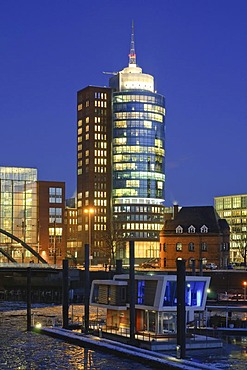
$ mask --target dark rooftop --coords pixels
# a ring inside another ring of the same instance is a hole
[[[200,228],[205,225],[208,229],[209,232],[217,233],[224,230],[229,228],[228,224],[227,224],[226,220],[220,219],[218,215],[213,206],[194,206],[192,207],[182,207],[181,209],[174,218],[175,219],[165,221],[165,230],[167,231],[169,230],[174,231],[179,225],[186,231],[191,225],[195,226],[196,232],[199,232]]]

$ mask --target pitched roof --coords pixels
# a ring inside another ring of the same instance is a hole
[[[196,206],[192,207],[182,207],[173,220],[169,220],[165,221],[164,230],[167,231],[174,231],[179,225],[183,228],[186,233],[188,229],[191,225],[195,226],[196,232],[199,232],[201,227],[204,225],[207,227],[209,232],[217,233],[224,230],[228,229],[229,227],[226,221],[222,219],[220,219],[213,206]]]

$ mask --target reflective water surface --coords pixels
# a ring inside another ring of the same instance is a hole
[[[6,303],[0,302],[0,369],[22,370],[27,369],[33,370],[40,369],[57,369],[114,370],[123,370],[127,369],[144,370],[153,369],[147,364],[141,364],[128,359],[115,356],[114,355],[82,348],[47,336],[26,331],[26,311],[22,309],[26,306],[15,303],[16,307],[11,303]],[[220,349],[204,350],[192,350],[186,352],[187,358],[196,362],[200,362],[212,366],[212,369],[237,370],[247,370],[247,337],[224,337],[225,343],[224,347]],[[35,314],[35,320],[43,321],[48,320],[51,315],[61,316],[61,306],[50,306],[46,307],[33,308],[32,310]],[[73,308],[73,313],[78,316],[83,314],[82,307],[78,307]],[[101,315],[102,313],[96,312]]]
[[[0,369],[22,370],[27,369],[33,370],[40,369],[92,369],[107,370],[114,369],[123,370],[127,369],[144,370],[152,369],[142,364],[133,362],[134,361],[108,354],[78,347],[50,337],[26,331],[26,322],[25,311],[17,311],[1,312],[1,303],[0,305]],[[52,313],[58,309],[57,308],[46,308],[37,310],[40,312],[42,311]]]

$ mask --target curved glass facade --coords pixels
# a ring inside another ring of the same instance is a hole
[[[113,191],[112,195],[114,224],[122,239],[129,240],[135,240],[135,256],[140,258],[157,257],[159,252],[159,232],[163,225],[165,176],[165,102],[163,96],[153,92],[134,89],[113,93],[113,138],[112,142],[113,156]],[[129,249],[125,244],[126,255]]]

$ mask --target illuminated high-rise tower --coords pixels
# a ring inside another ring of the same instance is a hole
[[[164,203],[165,167],[164,163],[165,155],[164,143],[165,139],[165,119],[164,97],[154,91],[154,77],[143,73],[141,68],[137,66],[134,39],[134,28],[132,24],[131,44],[128,67],[110,77],[110,88],[105,87],[89,86],[81,90],[77,94],[77,196],[78,220],[78,248],[80,256],[79,260],[84,258],[83,248],[86,243],[90,244],[91,263],[107,263],[111,252],[115,251],[115,257],[120,258],[127,262],[129,241],[135,240],[135,255],[138,263],[145,259],[159,256],[159,233],[163,225]]]
[[[110,78],[110,86],[113,90],[112,97],[113,134],[112,141],[112,175],[113,179],[112,186],[112,211],[113,223],[119,246],[117,253],[118,258],[128,258],[128,240],[135,240],[135,257],[139,260],[146,258],[158,257],[160,248],[159,233],[163,225],[165,176],[165,98],[154,91],[154,77],[148,74],[143,73],[141,68],[137,66],[134,39],[134,28],[132,23],[131,43],[128,66]]]
[[[91,264],[108,263],[110,256],[109,238],[111,221],[111,180],[112,176],[111,169],[111,138],[112,126],[111,103],[111,89],[106,87],[89,86],[77,92],[77,182],[78,244],[77,258],[80,263],[84,261],[84,244],[90,244]]]

